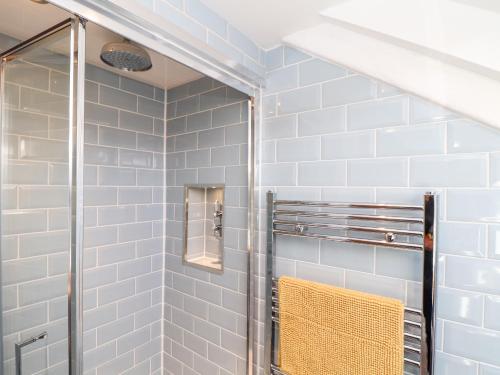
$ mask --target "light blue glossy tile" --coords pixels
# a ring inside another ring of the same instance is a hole
[[[298,163],[298,184],[301,186],[341,186],[345,185],[346,165],[344,161],[313,161],[311,162],[302,162]]]
[[[414,97],[410,97],[410,123],[414,124],[415,123],[438,121],[454,119],[458,117],[458,115],[444,108],[434,104],[426,100],[420,98]]]
[[[48,91],[49,87],[49,70],[40,66],[31,64],[21,60],[17,60],[6,66],[5,73],[5,80],[8,82],[14,83],[19,85]]]
[[[490,225],[488,228],[488,257],[496,259],[500,259],[500,226],[498,225]]]
[[[280,69],[274,70],[268,73],[266,79],[266,86],[265,91],[266,95],[273,93],[290,89],[296,88],[298,84],[298,70],[297,66],[291,66]]]
[[[417,252],[401,250],[396,252],[392,249],[382,248],[377,248],[376,255],[376,262],[375,273],[380,275],[399,278],[407,280],[417,281],[421,281],[422,274],[422,257]]]
[[[223,126],[231,124],[236,124],[241,122],[241,107],[240,103],[236,103],[213,110],[212,117],[212,127],[216,127]]]
[[[385,158],[383,159],[349,160],[347,166],[347,184],[351,186],[407,186],[407,175],[408,177],[407,163],[406,159],[398,158]]]
[[[153,117],[145,116],[130,112],[124,111],[120,111],[120,127],[124,129],[136,131],[149,133],[153,133],[154,126]]]
[[[344,270],[337,268],[303,262],[296,262],[296,276],[303,279],[313,281],[330,285],[342,287],[344,283]]]
[[[500,333],[470,326],[457,324],[446,322],[444,326],[444,350],[449,353],[459,356],[495,365],[500,365],[500,358],[497,350],[500,345]]]
[[[276,256],[282,258],[297,260],[314,263],[319,263],[320,258],[319,253],[320,249],[319,240],[313,239],[301,239],[285,236],[279,237],[278,235],[276,243]]]
[[[269,95],[271,96],[267,96],[263,97],[262,110],[262,114],[264,118],[266,118],[271,117],[276,115],[276,107],[277,109],[276,102],[276,95]]]
[[[349,105],[347,109],[347,129],[352,130],[357,130],[388,127],[403,125],[407,124],[407,107],[408,102],[406,97],[402,96],[403,97],[397,97]]]
[[[284,114],[295,113],[304,111],[309,110],[318,109],[320,106],[320,86],[311,86],[302,88],[282,93],[278,95],[278,114]]]
[[[259,61],[259,49],[257,45],[245,35],[240,31],[234,27],[228,24],[228,41],[241,50],[255,61]]]
[[[296,185],[296,178],[297,172],[295,163],[281,163],[277,164],[262,164],[261,183],[264,186],[292,186]]]
[[[214,148],[211,149],[211,166],[222,166],[239,165],[239,146],[235,145],[237,146],[226,146]]]
[[[21,87],[20,103],[20,107],[24,110],[37,113],[50,115],[54,115],[58,117],[63,117],[67,118],[68,114],[68,98],[64,96],[54,94],[50,94],[42,91],[32,89],[25,87]]]
[[[176,136],[175,139],[175,151],[181,151],[192,150],[196,149],[198,141],[198,134],[196,133],[187,133],[189,134],[184,134]]]
[[[432,124],[430,125],[424,125],[383,129],[377,130],[377,156],[398,156],[432,154],[444,154],[446,141],[445,138],[445,124]]]
[[[365,132],[347,133],[323,136],[321,146],[321,158],[324,160],[341,159],[347,159],[366,158],[373,157],[375,152],[375,133],[371,131],[369,132]]]
[[[170,120],[167,121],[167,136],[170,136],[183,133],[186,132],[186,117],[181,117]]]
[[[367,272],[373,272],[375,259],[374,248],[370,246],[366,246],[346,243],[339,243],[331,241],[322,241],[320,247],[320,264],[353,270]]]
[[[189,88],[189,84],[184,84],[173,88],[168,89],[167,94],[167,102],[170,103],[183,99],[190,95],[189,94],[188,90]]]
[[[500,294],[500,262],[496,261],[473,258],[466,258],[462,257],[448,256],[446,260],[446,277],[445,282],[446,286],[454,288],[494,294]]]
[[[369,273],[352,271],[346,271],[345,284],[345,288],[364,292],[398,299],[404,302],[405,298],[405,282],[399,279],[380,276]]]
[[[483,312],[483,296],[478,293],[472,293],[456,289],[451,289],[442,287],[438,289],[438,300],[437,307],[439,316],[444,319],[478,326],[482,326]]]
[[[492,153],[490,156],[490,186],[495,187],[500,187],[500,153]]]
[[[268,70],[271,70],[276,69],[283,66],[284,60],[284,48],[283,46],[279,46],[277,47],[266,51],[265,56],[265,64]]]
[[[185,0],[185,6],[187,14],[194,18],[199,22],[223,37],[226,37],[227,31],[227,24],[225,20],[200,1],[198,0]]]
[[[438,245],[440,252],[458,255],[485,257],[487,245],[486,234],[486,225],[468,223],[440,222],[439,227]],[[499,250],[499,258],[500,256],[500,248]],[[489,232],[491,235],[491,228]],[[491,246],[490,248],[490,255],[491,253]]]
[[[444,156],[430,156],[410,158],[410,186],[423,187],[431,186],[440,187],[483,187],[487,185],[487,155],[449,155]]]
[[[377,95],[379,98],[393,96],[402,94],[402,91],[396,87],[387,84],[382,82],[378,82],[377,89]]]
[[[301,61],[311,58],[311,56],[304,52],[292,47],[286,46],[284,48],[284,61],[286,65],[294,64]]]
[[[247,143],[248,133],[248,126],[245,124],[238,125],[230,126],[224,128],[225,136],[225,141],[226,145],[233,144],[242,144]]]
[[[227,91],[227,87],[222,87],[200,94],[200,110],[205,110],[215,108],[226,104]]]
[[[484,318],[484,327],[486,328],[493,329],[500,332],[500,323],[499,319],[500,313],[500,296],[485,296],[485,302],[484,309],[485,307]]]
[[[164,103],[159,101],[154,100],[142,97],[138,97],[138,112],[146,115],[154,117],[158,119],[164,119]]]
[[[199,112],[195,114],[189,115],[187,118],[187,131],[195,131],[207,129],[211,128],[212,124],[212,111],[205,111],[203,112]]]
[[[297,117],[294,114],[289,116],[285,116],[269,118],[264,120],[262,135],[263,139],[291,138],[296,136]]]
[[[119,87],[119,80],[120,76],[109,71],[103,69],[91,64],[86,64],[85,69],[85,79],[105,84],[111,86],[115,87]]]
[[[339,202],[359,202],[363,203],[368,202],[373,202],[375,195],[373,190],[369,188],[363,188],[341,187],[330,187],[326,188],[323,188],[321,194],[321,200]]]
[[[100,167],[99,172],[99,185],[120,186],[126,186],[135,185],[136,181],[136,172],[134,168],[127,168],[105,167]]]
[[[335,108],[323,109],[315,111],[309,111],[298,115],[298,135],[301,136],[337,133],[345,130],[345,107],[337,107]]]
[[[210,166],[210,151],[211,150],[207,149],[202,150],[190,151],[186,153],[186,164],[187,168],[193,168],[206,167]],[[168,164],[168,159],[171,155],[170,153],[167,157],[167,166]]]
[[[137,111],[137,96],[124,91],[105,86],[101,86],[100,91],[100,104],[108,105],[109,106],[132,111]]]
[[[241,64],[244,62],[244,57],[243,53],[238,50],[225,40],[220,37],[214,33],[207,31],[207,44],[223,54],[227,56],[235,62]]]
[[[410,188],[396,187],[392,188],[388,187],[388,188],[376,188],[377,202],[380,203],[409,204],[410,205],[423,205],[424,194],[428,192],[429,188]],[[438,204],[439,212],[439,216],[441,220],[444,220],[446,206],[443,204]],[[433,192],[437,195],[438,199],[443,199],[445,192],[441,189],[433,189]]]
[[[305,137],[295,139],[279,140],[277,143],[277,162],[288,162],[311,161],[320,159],[320,137]]]
[[[500,367],[495,367],[483,364],[480,364],[480,375],[500,375]]]
[[[189,33],[196,38],[204,41],[206,38],[206,29],[197,22],[193,20],[185,15],[179,10],[163,0],[158,0],[156,3],[156,13],[173,23],[177,26]]]
[[[204,131],[198,132],[198,148],[204,148],[215,147],[224,145],[224,127],[219,127],[221,128],[216,128]]]
[[[188,95],[190,96],[197,95],[197,94],[211,90],[213,87],[213,79],[209,77],[204,77],[187,84],[186,85],[188,89]],[[173,103],[171,104],[175,104],[177,103]]]
[[[154,87],[145,83],[122,76],[120,79],[120,89],[127,91],[143,96],[153,99],[154,97]]]
[[[100,125],[112,126],[117,127],[118,125],[118,110],[114,108],[107,107],[92,103],[86,102],[85,105],[85,122]]]
[[[304,62],[299,65],[299,84],[303,86],[326,81],[342,77],[346,75],[346,70],[338,66],[320,59],[314,59],[309,61]]]
[[[477,363],[468,359],[456,356],[454,356],[441,352],[436,352],[436,362],[434,371],[438,374],[443,375],[476,375],[478,366]]]
[[[198,171],[198,183],[204,184],[213,183],[224,183],[225,177],[225,168],[223,167],[213,167],[209,168],[200,168]]]
[[[450,189],[447,193],[447,214],[449,220],[468,221],[487,221],[496,222],[500,221],[500,191],[495,190],[469,189]]]
[[[177,103],[176,112],[176,116],[182,116],[192,114],[198,112],[200,109],[200,97],[196,95],[195,95],[179,101]]]
[[[356,75],[326,83],[323,86],[323,107],[342,105],[375,98],[376,97],[377,89],[376,83],[368,78],[363,76]]]

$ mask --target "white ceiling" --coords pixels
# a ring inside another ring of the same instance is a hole
[[[125,72],[114,69],[101,62],[99,56],[101,48],[104,44],[110,41],[119,41],[123,38],[110,31],[88,22],[87,29],[87,47],[86,52],[87,62],[113,72],[159,87],[171,88],[201,78],[202,74],[148,49],[154,67],[146,72]],[[70,16],[68,13],[50,4],[41,5],[28,0],[0,0],[0,33],[8,35],[19,40],[25,40],[66,19]]]
[[[231,24],[248,36],[261,47],[266,49],[274,47],[282,42],[282,38],[297,31],[316,25],[322,22],[320,12],[325,9],[336,4],[346,1],[347,0],[254,0],[250,1],[244,0],[203,0],[203,2],[224,18]]]

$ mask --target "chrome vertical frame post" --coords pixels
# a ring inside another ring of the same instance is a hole
[[[69,217],[70,227],[70,264],[68,286],[68,314],[69,332],[68,343],[69,375],[83,375],[83,258],[83,170],[84,130],[85,44],[85,29],[86,21],[77,17],[72,20],[71,29],[70,68],[70,102],[69,117],[70,121],[68,154],[69,166],[69,173],[70,203]]]
[[[421,354],[420,375],[434,375],[434,361],[435,329],[436,298],[437,252],[437,242],[436,242],[438,214],[437,209],[437,195],[432,193],[426,193],[424,196],[424,232],[423,245],[424,249],[423,254],[423,286],[422,309]]]
[[[272,320],[272,293],[274,272],[275,252],[275,240],[273,232],[273,223],[275,194],[269,190],[267,197],[266,250],[265,283],[265,316],[264,339],[264,375],[270,375],[272,365],[274,358],[274,324]]]
[[[248,119],[248,152],[247,156],[248,170],[248,208],[247,219],[248,223],[247,234],[247,298],[247,375],[253,375],[254,347],[254,319],[255,315],[254,296],[254,269],[255,271],[254,262],[254,238],[255,234],[254,195],[254,170],[255,134],[254,130],[255,126],[254,113],[254,98],[250,98],[247,103]]]
[[[3,188],[4,170],[3,166],[4,150],[4,134],[5,108],[4,100],[5,102],[5,64],[3,56],[0,62],[0,205],[3,201]],[[0,365],[2,369],[4,362],[3,317],[3,284],[1,276],[0,278],[0,349]],[[0,270],[2,263],[2,257],[3,249],[2,242],[3,235],[2,210],[0,206]]]

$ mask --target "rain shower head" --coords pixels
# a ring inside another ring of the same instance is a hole
[[[101,60],[108,65],[116,68],[122,70],[135,72],[151,70],[152,64],[149,54],[142,48],[133,44],[126,40],[122,42],[114,42],[106,43],[102,48],[100,56]]]

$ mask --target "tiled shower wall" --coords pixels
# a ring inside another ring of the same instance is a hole
[[[161,374],[161,340],[162,286],[164,239],[164,105],[165,96],[163,90],[88,65],[86,73],[87,78],[85,120],[85,208],[85,244],[86,270],[84,276],[85,301],[84,328],[84,363],[86,374]]]
[[[485,375],[500,375],[500,230],[498,223],[500,215],[500,131],[484,126],[379,82],[311,57],[294,49],[280,47],[267,53],[267,62],[269,71],[263,99],[263,125],[260,131],[260,152],[258,165],[261,204],[265,202],[265,192],[270,189],[284,199],[385,202],[421,204],[424,191],[438,191],[440,198],[437,351],[436,374]],[[281,238],[277,244],[277,269],[279,273],[398,298],[411,306],[420,306],[421,259],[418,254],[406,251],[322,242],[316,240]],[[260,299],[259,353],[262,360],[263,328],[263,281],[261,269],[258,295]],[[264,260],[264,233],[260,242],[260,266]],[[261,228],[265,228],[265,216],[261,213]]]
[[[247,223],[247,99],[239,93],[207,77],[167,92],[167,179],[167,221],[166,230],[164,332],[164,367],[167,374],[244,374],[246,353],[246,305],[247,253],[246,249]],[[183,186],[190,183],[225,184],[224,232],[223,274],[207,272],[182,263],[183,209]]]
[[[91,66],[87,66],[85,134],[85,190],[84,357],[85,374],[92,375],[117,373],[136,374],[161,373],[161,323],[162,303],[164,152],[164,91]],[[67,151],[66,111],[67,75],[42,65],[24,64],[23,69],[7,78],[10,91],[20,94],[12,99],[10,109],[15,122],[13,127],[8,129],[9,164],[13,165],[3,208],[9,209],[4,217],[4,226],[10,230],[2,248],[2,266],[3,282],[9,277],[3,296],[5,339],[7,350],[5,374],[13,374],[13,342],[44,330],[49,332],[49,340],[23,350],[23,371],[30,374],[41,373],[48,367],[51,374],[67,373],[65,359],[67,317],[66,292],[69,241],[67,229]],[[37,99],[29,102],[30,96]]]

